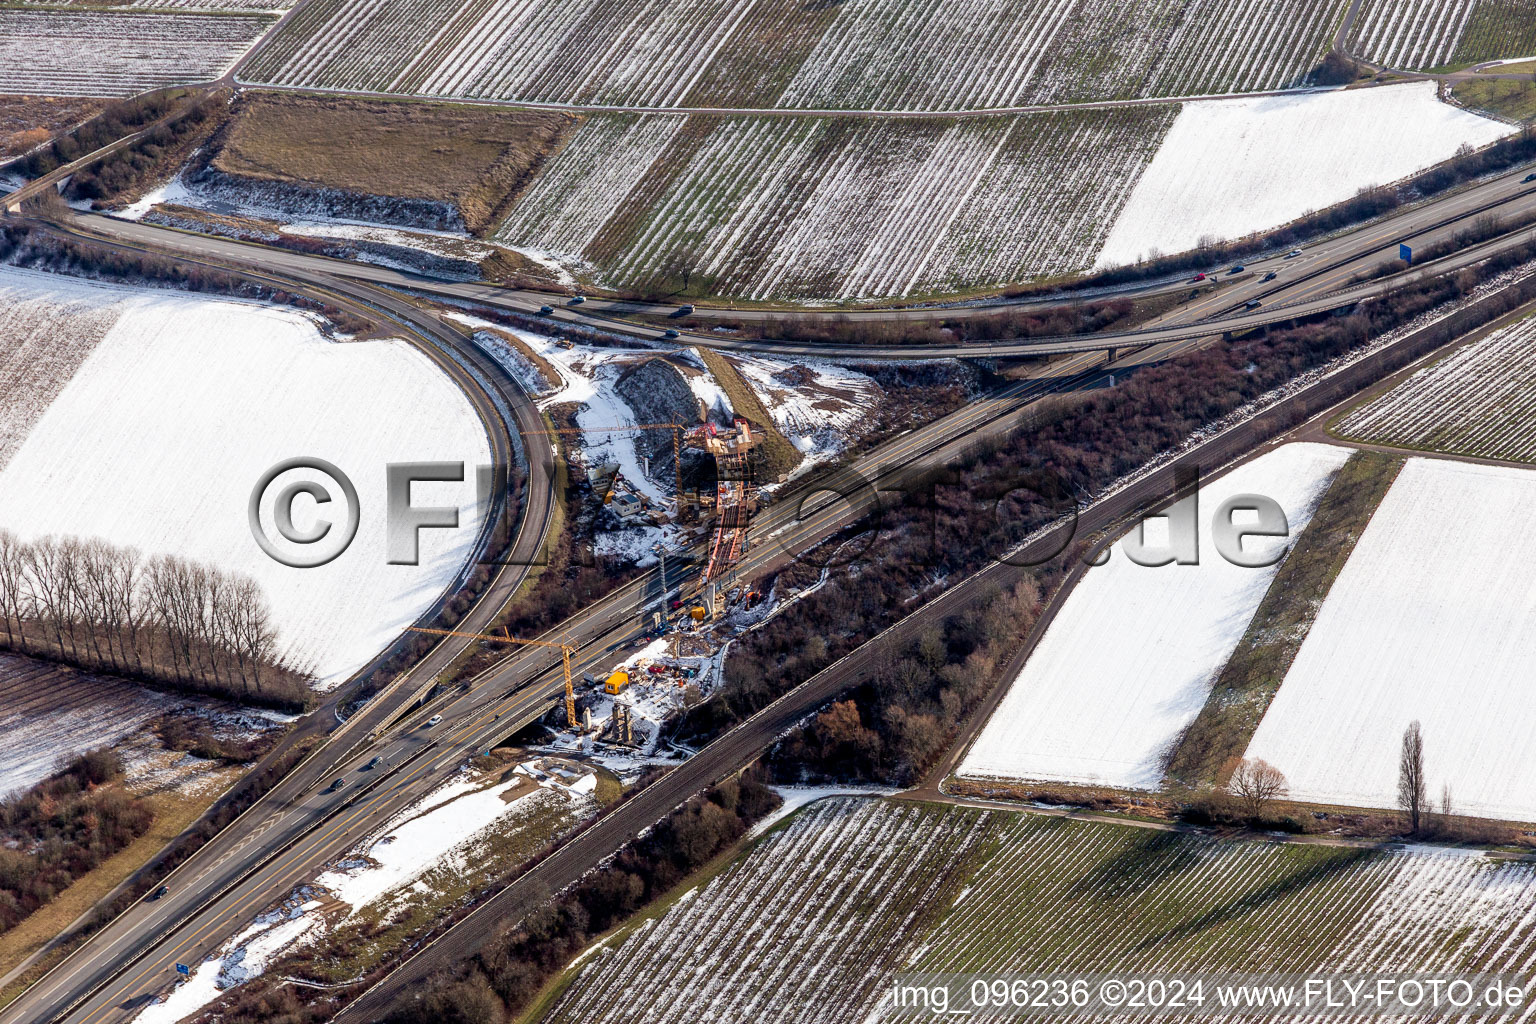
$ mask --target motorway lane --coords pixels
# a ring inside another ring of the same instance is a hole
[[[1536,187],[1524,182],[1524,167],[1460,192],[1311,245],[1299,260],[1286,261],[1280,254],[1248,262],[1251,271],[1194,304],[1175,310],[1144,328],[1086,336],[1005,341],[980,341],[957,345],[874,346],[759,341],[688,332],[676,343],[701,345],[725,351],[747,351],[829,358],[892,359],[1021,356],[1070,353],[1183,340],[1205,327],[1209,334],[1243,330],[1330,311],[1374,296],[1427,274],[1461,267],[1531,238],[1529,231],[1493,241],[1398,277],[1346,288],[1353,276],[1395,258],[1400,240],[1422,246],[1451,237],[1470,220],[1492,211],[1507,216],[1536,212]],[[551,295],[478,283],[447,283],[370,265],[340,261],[97,215],[75,214],[72,222],[81,229],[134,243],[183,251],[205,259],[257,261],[290,274],[351,278],[534,315]],[[664,310],[672,308],[592,298],[579,306],[561,305],[550,317],[558,322],[592,325],[660,341],[662,329],[614,320],[614,316],[639,309]],[[852,310],[833,314],[851,320],[924,320],[988,315],[1019,304],[996,302],[939,309]],[[701,307],[695,315],[719,315],[742,319],[795,316],[784,312]],[[1125,292],[1127,296],[1186,290],[1192,284],[1184,281]],[[1252,297],[1265,304],[1256,310],[1240,309]],[[1274,283],[1261,280],[1272,268],[1281,275]]]
[[[1043,532],[1014,554],[1010,563],[994,562],[957,584],[710,744],[649,788],[614,809],[596,824],[500,892],[339,1013],[334,1020],[357,1024],[380,1020],[396,1002],[419,994],[433,978],[451,972],[528,912],[618,851],[626,842],[694,794],[748,766],[783,733],[855,685],[877,673],[933,624],[990,600],[993,594],[1030,576],[1029,562],[1046,561],[1077,537],[1116,532],[1172,493],[1178,466],[1197,465],[1206,479],[1214,479],[1269,441],[1270,424],[1283,421],[1293,409],[1312,419],[1324,416],[1378,375],[1373,365],[1388,363],[1395,345],[1379,351],[1340,375],[1319,381],[1286,398],[1260,417],[1233,426],[1186,452],[1180,459],[1081,509],[1071,522]]]
[[[1042,386],[1035,382],[1019,382],[995,402],[970,405],[950,419],[900,439],[873,454],[864,464],[876,471],[903,464],[903,458],[918,450],[931,454],[929,461],[943,461],[945,444],[934,444],[938,433],[964,431],[982,421],[1003,422],[992,417],[1020,406]],[[825,499],[819,505],[812,503],[808,519],[790,523],[785,506],[771,507],[761,519],[757,536],[769,538],[773,543],[759,543],[747,557],[748,570],[785,557],[785,551],[810,543],[832,529],[861,515],[863,510]],[[536,717],[558,691],[557,682],[527,688],[530,655],[506,660],[474,690],[477,700],[482,691],[512,684],[514,694],[530,689],[514,710],[514,718]],[[582,620],[583,634],[596,630],[600,635],[618,629],[625,619],[631,620],[630,634],[641,628],[635,618],[651,580],[650,576],[591,610]],[[311,845],[284,859],[299,875],[313,868],[309,857],[327,851],[332,847]],[[1086,352],[1049,369],[1063,375],[1091,366],[1102,357]],[[1170,349],[1190,347],[1208,335],[1209,326],[1201,326],[1202,333],[1191,333],[1188,328],[1169,346],[1154,355],[1166,359]],[[403,800],[416,791],[414,774],[393,791]],[[324,836],[345,846],[352,834],[329,829]],[[473,747],[464,747],[448,756],[444,766],[451,767],[459,755]],[[1115,364],[1126,365],[1149,358],[1144,352]],[[271,849],[270,839],[261,849]],[[290,825],[303,824],[296,817]],[[659,600],[659,590],[650,600]],[[200,895],[204,889],[190,890]],[[512,723],[497,723],[498,728]]]
[[[337,794],[303,794],[261,826],[261,832],[241,836],[238,849],[251,855],[238,864],[250,877],[231,884],[227,874],[176,890],[163,901],[174,914],[160,915],[97,946],[90,958],[75,961],[67,975],[52,975],[24,997],[27,1013],[0,1013],[0,1020],[47,1020],[43,1007],[61,1007],[102,981],[115,965],[146,948],[147,938],[169,930],[170,938],[66,1019],[73,1021],[122,1020],[121,1005],[133,1005],[174,981],[173,964],[201,958],[267,904],[344,851],[382,820],[443,782],[467,755],[487,747],[553,708],[563,688],[552,652],[526,647],[502,661],[443,702],[413,713],[404,732],[390,735],[311,783],[322,785],[337,776],[356,778],[359,765],[378,752],[388,759],[384,769],[366,781],[379,788],[353,807],[346,804],[358,795],[352,784]],[[964,446],[1011,427],[1012,417],[1032,398],[1070,383],[1087,383],[1101,374],[1102,356],[1078,356],[1053,366],[1051,379],[1015,382],[996,398],[964,406],[952,418],[922,427],[876,448],[858,464],[871,480],[901,472],[917,462],[925,466],[949,460]],[[650,626],[642,611],[662,607],[664,592],[655,569],[544,636],[579,643],[573,670],[595,672],[620,659],[626,646]],[[867,508],[824,497],[800,509],[794,499],[771,505],[761,516],[757,532],[773,542],[755,544],[744,565],[749,572],[781,561],[863,514]],[[671,558],[667,594],[693,573]],[[413,726],[435,710],[444,715],[445,723],[429,733]],[[265,865],[258,855],[276,850],[282,852]],[[168,930],[165,920],[186,921]]]
[[[873,477],[906,467],[918,456],[924,465],[941,463],[975,440],[973,430],[987,437],[1007,429],[1012,418],[1030,399],[1069,382],[1081,386],[1106,372],[1197,345],[1205,335],[1194,334],[1160,350],[1137,352],[1107,367],[1098,353],[1081,353],[1045,368],[1053,379],[1018,381],[992,400],[967,405],[952,416],[882,445],[859,462],[860,470]],[[525,721],[534,720],[551,706],[561,689],[547,658],[542,669],[535,664],[539,655],[530,650],[508,658],[476,680],[466,699],[477,708],[489,693],[504,692],[490,712],[492,725],[459,737],[428,769],[418,768],[386,792],[393,797],[387,808],[394,808],[433,786],[461,757]],[[794,500],[774,504],[761,515],[755,531],[759,541],[747,555],[742,571],[749,572],[780,561],[862,515],[866,508],[822,496],[801,507]],[[614,643],[628,640],[645,629],[638,613],[648,605],[659,607],[662,595],[655,571],[588,609],[580,618],[547,635],[547,639],[573,639],[584,646],[577,667],[599,667]],[[193,931],[183,947],[169,947],[140,972],[129,975],[95,1003],[98,1012],[166,984],[164,957],[196,948],[200,941],[215,946],[223,925],[233,926],[262,900],[274,898],[267,874],[207,909],[212,922]],[[284,878],[301,878],[365,833],[364,823],[378,820],[385,807],[371,801],[341,826],[325,830],[318,840],[295,847],[280,858]],[[409,755],[409,740],[395,740],[407,746],[389,749],[392,762]],[[456,719],[467,713],[466,705],[457,702],[449,711]],[[593,637],[602,638],[609,646],[592,654]],[[307,824],[295,816],[285,837]],[[98,1018],[80,1014],[72,1019],[113,1019],[106,1013]],[[313,813],[326,810],[323,806],[300,805]],[[358,832],[345,827],[355,821]],[[262,848],[272,849],[271,838]]]
[[[383,692],[374,697],[338,729],[334,717],[341,695],[329,699],[284,743],[290,743],[324,730],[331,733],[329,743],[299,766],[219,836],[168,878],[174,891],[160,902],[133,906],[8,1009],[0,1019],[18,1019],[31,1003],[64,996],[66,978],[77,986],[99,980],[105,968],[128,950],[137,948],[246,871],[270,845],[290,838],[305,820],[290,809],[306,807],[304,791],[333,772],[336,758],[396,717],[422,679],[430,684],[472,641],[447,637]],[[403,325],[406,336],[460,386],[485,425],[494,460],[506,466],[518,460],[515,434],[543,428],[542,417],[518,384],[493,361],[473,347],[462,333],[394,296],[356,282],[321,281],[323,298],[347,307],[362,303],[382,309]],[[463,621],[465,630],[484,629],[521,585],[544,542],[552,514],[552,460],[546,453],[528,466],[528,483],[507,565],[501,565]],[[497,390],[494,400],[481,391],[482,386]],[[473,375],[462,368],[461,360],[476,368]],[[505,510],[500,495],[494,516]],[[251,846],[257,838],[265,839],[260,847]]]

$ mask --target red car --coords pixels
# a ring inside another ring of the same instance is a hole
[[[1205,273],[1199,273],[1192,278],[1192,283],[1197,283],[1206,280],[1207,276]]]

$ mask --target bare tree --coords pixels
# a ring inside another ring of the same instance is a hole
[[[24,562],[22,544],[8,531],[0,530],[0,624],[3,628],[8,647],[20,644],[23,614]]]
[[[0,530],[0,645],[26,653],[63,660],[84,668],[132,673],[147,678],[205,690],[294,703],[304,702],[306,667],[294,664],[281,653],[269,607],[255,579],[175,556],[160,556],[146,563],[134,549],[118,548],[102,540],[42,538],[27,544]]]
[[[1416,833],[1420,830],[1424,814],[1429,807],[1423,757],[1423,742],[1420,723],[1415,719],[1404,732],[1400,757],[1398,788],[1398,801],[1401,808],[1408,816],[1411,833]]]
[[[1228,792],[1236,799],[1246,817],[1257,819],[1264,817],[1275,800],[1284,796],[1288,791],[1288,784],[1282,772],[1263,759],[1244,759],[1234,772],[1228,784]]]
[[[1442,817],[1448,820],[1454,815],[1454,807],[1451,788],[1449,783],[1443,783],[1440,802],[1440,813]]]

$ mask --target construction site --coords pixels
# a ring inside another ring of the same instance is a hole
[[[759,506],[756,455],[761,436],[747,420],[738,418],[727,428],[707,421],[687,426],[673,423],[612,427],[548,428],[546,436],[668,430],[674,487],[670,501],[659,503],[628,484],[622,471],[610,463],[592,463],[579,445],[564,446],[567,469],[591,506],[624,522],[638,518],[667,531],[651,549],[663,586],[657,604],[646,611],[645,632],[612,668],[600,674],[573,672],[572,659],[579,648],[559,638],[517,637],[506,631],[467,634],[451,630],[422,630],[443,635],[471,636],[491,644],[538,647],[559,653],[564,697],[524,741],[554,753],[590,755],[622,772],[627,765],[685,757],[692,751],[665,741],[666,723],[710,696],[722,681],[725,653],[730,640],[766,617],[774,605],[737,573],[752,544],[751,525]],[[688,453],[705,465],[690,465],[691,475],[704,480],[712,468],[713,486],[683,487],[683,462]]]

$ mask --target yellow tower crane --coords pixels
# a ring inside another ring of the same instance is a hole
[[[562,655],[565,706],[569,728],[575,729],[578,725],[575,710],[575,702],[570,659],[571,654],[577,649],[575,645],[564,643],[539,640],[513,638],[504,628],[500,634],[490,634],[420,627],[408,627],[412,631],[443,636],[456,636],[505,643],[559,649]]]

